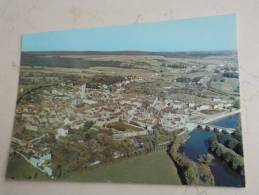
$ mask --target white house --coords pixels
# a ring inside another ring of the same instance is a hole
[[[59,128],[58,130],[57,128],[57,133],[55,137],[56,137],[57,140],[59,137],[64,137],[68,135],[68,130],[63,128]]]
[[[211,108],[211,106],[209,105],[202,105],[196,109],[199,111],[206,110],[212,109]]]

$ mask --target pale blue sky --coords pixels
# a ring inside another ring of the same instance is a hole
[[[61,31],[47,32],[26,34],[22,38],[22,51],[119,51],[128,50],[151,51],[205,51],[228,50],[236,50],[236,18],[234,14],[218,16],[212,16],[204,18],[199,18],[180,20],[175,20],[153,23],[135,24],[119,26],[103,27],[88,29],[80,29]]]

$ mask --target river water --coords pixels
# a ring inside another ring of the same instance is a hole
[[[183,151],[187,157],[188,157],[194,161],[198,161],[200,155],[204,154],[208,154],[208,142],[213,135],[213,132],[209,132],[202,130],[195,129],[191,132],[191,136],[183,146]],[[229,186],[240,187],[244,186],[244,178],[233,171],[223,162],[217,159],[212,160],[211,169],[213,176],[214,174],[215,184],[217,186]],[[214,125],[223,127],[236,128],[238,124],[239,117],[238,113],[237,115],[230,116],[223,119],[221,119],[212,123]]]

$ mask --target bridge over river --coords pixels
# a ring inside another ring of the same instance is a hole
[[[220,119],[230,116],[240,113],[240,109],[235,110],[230,112],[221,113],[219,114],[206,117],[206,118],[199,123],[203,124],[207,124]]]
[[[237,110],[236,110],[229,112],[219,114],[206,117],[205,119],[198,121],[187,123],[185,127],[189,130],[187,131],[191,131],[198,127],[198,126],[203,129],[207,129],[213,131],[215,128],[219,130],[218,131],[226,130],[229,133],[231,133],[235,131],[235,129],[234,128],[230,128],[222,127],[211,124],[214,121],[216,121],[223,118],[234,115],[240,113],[240,109],[239,109]]]
[[[222,132],[224,130],[228,132],[230,134],[234,132],[235,130],[234,128],[230,128],[222,127],[214,125],[207,124],[209,125],[198,125],[198,128],[206,130],[213,131],[215,129],[216,129],[220,132]]]

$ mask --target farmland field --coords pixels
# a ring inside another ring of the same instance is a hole
[[[79,181],[97,182],[101,182],[138,183],[161,184],[181,184],[179,177],[178,177],[176,168],[166,153],[167,152],[155,152],[147,155],[138,156],[127,160],[122,160],[114,162],[109,164],[92,167],[86,170],[70,174],[68,177],[63,178],[64,180]]]
[[[44,180],[48,179],[48,176],[37,169],[27,162],[20,156],[16,155],[14,158],[10,159],[7,170],[7,177],[13,179],[25,179],[23,178],[29,179],[40,180]]]
[[[212,87],[219,90],[230,93],[236,92],[235,91],[239,86],[239,82],[237,78],[226,78],[225,77],[224,82],[217,80],[216,82],[212,82]]]

